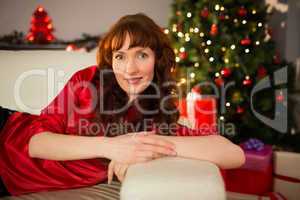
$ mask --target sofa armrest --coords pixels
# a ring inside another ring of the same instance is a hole
[[[193,200],[209,199],[220,200],[225,200],[226,196],[224,184],[219,170],[217,166],[209,162],[205,161],[172,157],[164,157],[166,158],[157,159],[149,162],[133,165],[128,168],[127,175],[122,185],[120,194],[121,200],[163,200],[167,199],[178,200],[186,199]]]

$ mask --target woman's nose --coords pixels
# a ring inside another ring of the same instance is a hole
[[[128,74],[134,74],[138,71],[138,67],[134,59],[128,59],[128,61],[125,68],[125,72]]]

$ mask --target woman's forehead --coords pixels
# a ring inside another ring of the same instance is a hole
[[[145,37],[146,35],[147,34],[135,33],[131,33],[125,32],[127,33],[121,32],[123,33],[117,34],[113,38],[111,43],[111,47],[112,51],[116,51],[121,49],[124,50],[125,50],[137,47],[142,48],[148,48],[152,49],[151,47],[153,42],[149,37]]]

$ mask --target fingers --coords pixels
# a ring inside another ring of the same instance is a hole
[[[140,162],[145,162],[155,159],[160,158],[166,156],[166,155],[159,153],[158,153],[151,151],[145,151],[143,150],[137,153],[137,160]]]
[[[172,156],[176,155],[176,152],[174,150],[161,146],[157,146],[145,144],[143,144],[140,146],[140,150],[145,151],[153,152],[155,154],[153,155],[161,154],[165,155]]]
[[[108,170],[108,184],[111,184],[113,178],[114,168],[114,161],[112,161],[109,163]]]
[[[171,149],[175,149],[175,145],[171,142],[167,140],[160,138],[159,138],[154,135],[142,136],[144,135],[138,135],[140,136],[136,136],[135,139],[140,142],[143,143],[147,144],[156,145],[164,147]]]
[[[128,168],[128,165],[126,164],[117,164],[115,167],[115,173],[121,183],[124,179]]]

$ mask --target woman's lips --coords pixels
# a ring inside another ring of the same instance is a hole
[[[143,77],[136,77],[132,78],[128,78],[124,80],[127,80],[128,83],[134,85],[138,84],[142,78]]]

